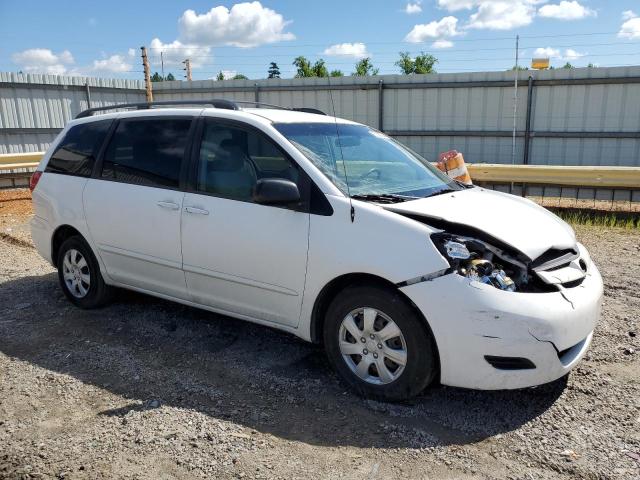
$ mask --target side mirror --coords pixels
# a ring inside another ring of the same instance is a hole
[[[296,184],[290,180],[273,178],[258,180],[255,188],[253,198],[256,203],[268,205],[282,205],[298,203],[300,200],[300,193]]]

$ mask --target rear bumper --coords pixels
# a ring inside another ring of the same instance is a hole
[[[527,293],[507,292],[452,274],[408,286],[401,289],[420,309],[431,326],[439,350],[441,369],[441,382],[446,385],[486,390],[523,388],[550,382],[567,374],[581,359],[589,347],[595,326],[599,318],[603,291],[601,276],[595,265],[591,263],[587,276],[580,286],[554,293]],[[527,358],[536,368],[509,370],[494,368],[484,356]]]
[[[34,215],[30,223],[32,240],[36,249],[41,256],[53,265],[53,260],[51,254],[51,250],[52,246],[51,241],[53,232],[51,227],[45,219]]]

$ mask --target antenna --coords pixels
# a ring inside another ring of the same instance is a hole
[[[340,157],[342,161],[345,178],[346,187],[350,205],[350,219],[353,224],[355,217],[355,210],[353,206],[352,199],[350,194],[350,190],[346,166],[342,149],[342,145],[339,132],[338,123],[336,119],[336,114],[334,102],[332,92],[331,85],[330,76],[327,77],[328,83],[328,88],[333,116],[340,153]]]

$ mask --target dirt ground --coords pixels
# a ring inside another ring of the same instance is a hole
[[[111,306],[93,312],[76,309],[63,296],[53,269],[32,248],[26,222],[31,212],[27,191],[0,192],[0,478],[313,478],[384,479],[388,478],[631,479],[640,477],[640,233],[584,227],[576,229],[603,273],[605,284],[604,312],[588,355],[569,377],[539,388],[516,391],[480,392],[435,385],[409,403],[386,404],[363,400],[349,392],[329,368],[321,349],[277,331],[134,293],[121,292]]]

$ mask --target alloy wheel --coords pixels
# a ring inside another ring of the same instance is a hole
[[[87,262],[83,255],[76,249],[69,249],[64,256],[62,265],[64,282],[69,292],[76,298],[82,298],[86,296],[90,287],[91,277],[89,267]]]

